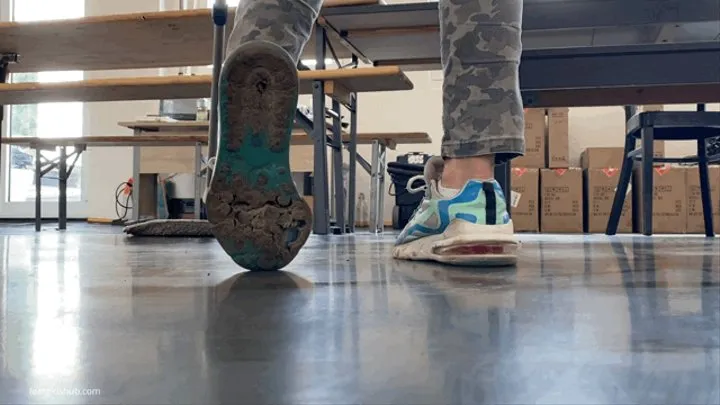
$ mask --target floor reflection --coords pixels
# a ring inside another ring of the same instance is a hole
[[[524,237],[523,253],[516,268],[480,270],[389,260],[393,237],[357,236],[314,238],[287,271],[274,273],[241,273],[216,245],[192,239],[132,241],[118,235],[49,233],[0,236],[0,403],[266,403],[270,404],[407,403],[419,404],[694,403],[720,403],[720,241],[701,238],[613,238],[553,235]],[[97,388],[102,395],[67,396],[56,389]]]

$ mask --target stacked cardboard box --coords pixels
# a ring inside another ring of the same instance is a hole
[[[685,182],[687,189],[686,188],[687,206],[687,214],[686,233],[704,233],[704,214],[702,204],[700,187],[699,172],[697,167],[685,168],[686,174]],[[720,166],[710,166],[709,171],[709,178],[711,190],[711,198],[714,228],[715,233],[720,233]]]
[[[652,216],[653,232],[657,234],[668,234],[685,233],[687,226],[687,187],[685,183],[687,175],[687,168],[665,165],[653,168],[653,211]],[[639,167],[635,169],[633,193],[637,209],[638,224],[642,224],[643,207],[641,201],[643,180]]]
[[[579,169],[569,167],[569,108],[555,108],[550,110],[538,109],[529,109],[525,111],[525,132],[526,150],[524,156],[513,161],[511,202],[513,211],[513,220],[516,230],[522,232],[582,232],[582,177]]]
[[[590,233],[605,233],[619,180],[620,170],[624,157],[624,148],[587,148],[581,155],[581,164],[583,169],[584,185],[584,202],[585,206],[584,219],[584,231]],[[632,233],[632,198],[630,194],[631,188],[629,188],[622,211],[620,222],[618,228],[619,233]]]

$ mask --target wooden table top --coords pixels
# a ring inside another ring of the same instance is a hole
[[[19,63],[10,65],[10,72],[29,72],[71,70],[99,70],[197,66],[212,65],[213,37],[214,30],[210,8],[189,10],[134,13],[61,20],[30,22],[0,22],[0,53],[15,53],[19,55]],[[326,0],[324,8],[365,4],[377,4],[379,0]],[[331,43],[340,58],[349,58],[351,54],[338,38],[330,36]],[[226,31],[229,37],[234,19],[234,9],[230,9]],[[314,46],[306,46],[303,58],[314,59]]]

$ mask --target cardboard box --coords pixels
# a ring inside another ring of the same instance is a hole
[[[567,169],[542,169],[541,174],[541,198],[542,210],[540,223],[542,232],[571,233],[583,233],[583,183],[581,168],[569,168]]]
[[[672,234],[685,233],[687,222],[687,201],[686,172],[684,168],[667,165],[653,168],[653,233],[659,234],[663,233]],[[642,222],[643,208],[641,202],[641,197],[643,181],[639,166],[634,174],[633,196],[638,212],[632,214],[637,215],[638,224],[642,232]]]
[[[612,147],[594,147],[585,149],[581,154],[580,160],[582,169],[594,169],[617,168],[621,168],[624,157],[624,148]]]
[[[544,109],[525,109],[525,139],[526,147],[524,156],[519,157],[513,160],[513,166],[517,167],[538,168],[545,168],[545,138],[546,118]]]
[[[539,232],[539,169],[533,168],[513,168],[511,171],[511,215],[515,231],[520,232]]]
[[[554,108],[548,110],[547,164],[549,168],[569,168],[569,108]]]
[[[697,233],[704,234],[704,216],[702,204],[700,187],[699,172],[697,167],[686,168],[686,183],[687,189],[686,193],[687,199],[687,233]],[[711,197],[714,229],[716,233],[720,232],[720,166],[709,166],[709,177],[711,189]]]
[[[585,220],[585,231],[591,233],[605,233],[610,214],[615,196],[620,174],[620,169],[616,167],[610,167],[606,168],[596,168],[584,170]],[[628,188],[628,192],[623,207],[618,229],[618,233],[632,233],[632,197],[631,188]]]

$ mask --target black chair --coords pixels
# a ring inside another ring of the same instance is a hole
[[[698,163],[702,204],[704,216],[705,233],[709,238],[714,236],[708,168],[707,140],[720,135],[720,112],[706,112],[704,104],[699,104],[697,111],[679,112],[648,112],[636,113],[637,109],[633,106],[626,107],[627,133],[624,150],[625,156],[606,232],[607,235],[616,235],[635,160],[641,163],[642,188],[639,202],[642,206],[642,218],[637,218],[644,235],[652,236],[653,188],[653,163]],[[653,144],[654,140],[677,141],[697,140],[697,156],[682,158],[661,158],[653,157]],[[635,149],[637,139],[641,140],[641,148]]]

